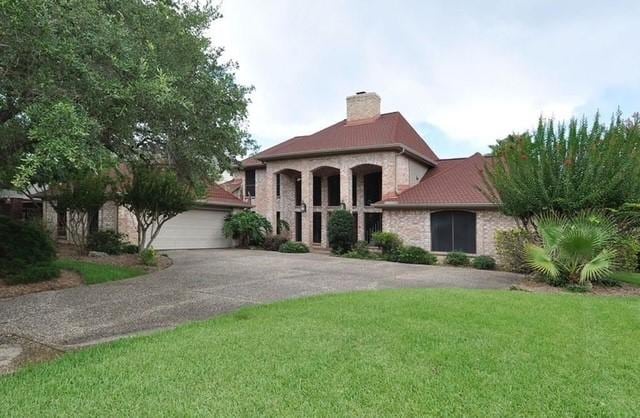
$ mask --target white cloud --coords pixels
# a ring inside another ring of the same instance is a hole
[[[575,2],[506,2],[487,8],[485,2],[421,2],[394,4],[387,2],[319,2],[226,0],[222,5],[223,19],[215,24],[211,31],[214,44],[226,46],[225,57],[240,62],[239,79],[256,87],[250,111],[250,130],[266,147],[293,136],[311,133],[344,117],[344,97],[358,90],[378,91],[382,98],[383,111],[399,110],[414,124],[425,122],[436,126],[451,139],[469,147],[486,145],[513,131],[532,127],[540,114],[566,119],[588,101],[601,96],[608,88],[624,86],[637,89],[640,83],[639,63],[636,41],[640,35],[639,25],[640,7],[637,2],[621,2],[603,9],[601,3]]]

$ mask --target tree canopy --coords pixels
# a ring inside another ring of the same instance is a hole
[[[493,146],[493,158],[485,170],[485,192],[494,202],[499,202],[505,214],[517,217],[526,225],[538,214],[548,211],[570,214],[578,212],[583,209],[602,208],[616,208],[627,202],[640,200],[640,137],[640,116],[636,114],[632,118],[625,120],[619,115],[613,118],[609,126],[602,125],[597,115],[591,124],[586,120],[571,119],[567,124],[541,118],[536,131],[510,135]]]
[[[204,32],[220,15],[216,7],[196,2],[164,0],[0,0],[0,186],[23,188],[30,184],[66,181],[68,177],[89,169],[97,172],[116,161],[159,160],[174,167],[182,179],[194,182],[214,177],[254,145],[244,129],[250,88],[238,84],[235,78],[235,64],[221,61],[221,48],[214,47]]]

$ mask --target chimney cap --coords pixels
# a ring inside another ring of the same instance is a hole
[[[366,91],[359,91],[354,94],[358,95],[366,94]]]

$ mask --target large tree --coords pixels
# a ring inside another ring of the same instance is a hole
[[[629,201],[640,201],[640,116],[636,115],[624,121],[618,114],[608,126],[601,124],[597,116],[591,125],[586,119],[580,121],[573,119],[567,124],[541,118],[536,131],[510,135],[493,146],[493,157],[485,168],[485,191],[491,199],[500,204],[505,214],[519,218],[525,226],[529,225],[536,215],[548,211],[571,215],[584,209],[599,208],[616,208]]]
[[[191,1],[148,0],[0,0],[0,186],[26,187],[30,184],[58,182],[87,169],[96,171],[117,161],[160,160],[173,166],[182,178],[192,182],[214,177],[253,145],[244,128],[249,88],[238,84],[234,76],[235,64],[221,61],[221,49],[213,47],[204,32],[219,15],[216,7]]]

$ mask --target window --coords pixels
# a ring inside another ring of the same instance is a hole
[[[468,253],[476,253],[476,214],[471,212],[453,211],[444,211],[442,212],[436,212],[431,214],[431,245],[432,251],[440,251],[444,252],[457,251],[462,251]]]
[[[352,177],[352,206],[357,206],[357,177],[358,176],[354,175]]]
[[[295,182],[295,205],[297,206],[301,206],[302,204],[302,191],[301,186],[302,188],[302,183],[301,178],[297,178]]]
[[[278,236],[281,232],[281,214],[278,210],[278,212],[276,212],[276,234],[278,234]]]
[[[340,206],[340,175],[334,175],[327,178],[329,193],[329,197],[328,206]]]
[[[247,196],[255,197],[255,170],[245,170],[245,186],[246,192],[245,192]]]
[[[373,234],[378,231],[382,231],[382,213],[364,213],[364,217],[365,239],[368,243],[371,243]]]
[[[313,243],[321,243],[322,235],[322,213],[320,212],[314,212],[313,215]]]
[[[280,174],[277,174],[276,177],[276,195],[279,199],[281,193],[280,192],[280,186],[281,188],[280,180],[281,182]]]
[[[313,206],[321,206],[322,204],[322,181],[321,177],[317,176],[313,176]]]
[[[376,173],[371,173],[364,176],[364,190],[365,206],[369,206],[381,200],[382,196],[382,172],[374,172]]]
[[[299,242],[300,241],[302,241],[302,213],[300,212],[296,212],[295,215],[295,240]]]

